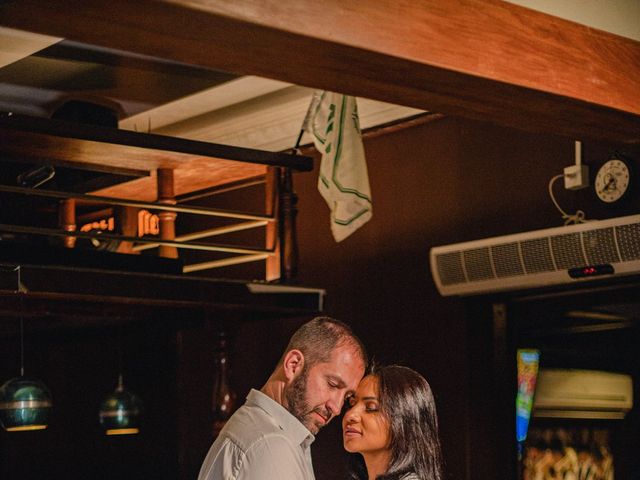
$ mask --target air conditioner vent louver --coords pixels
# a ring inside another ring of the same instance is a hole
[[[459,251],[448,253],[441,255],[438,261],[438,266],[439,276],[444,285],[448,285],[465,282],[465,276],[462,264],[462,253]]]
[[[549,239],[546,237],[539,239],[522,241],[521,244],[522,255],[526,272],[530,274],[547,271],[551,271],[555,269],[550,248]]]
[[[508,243],[491,247],[491,252],[495,268],[495,272],[498,277],[507,277],[522,274],[524,273],[518,249],[517,243]]]
[[[623,261],[627,261],[640,259],[640,224],[623,225],[615,228],[618,241],[618,245]]]
[[[488,248],[482,248],[480,249],[476,249],[465,251],[463,252],[464,266],[465,264],[467,274],[470,281],[490,279],[494,277]]]
[[[614,274],[640,274],[640,215],[631,216],[498,237],[432,248],[430,255],[432,275],[440,293],[444,295],[460,295],[539,287],[588,280],[595,277],[571,278],[567,270],[598,265],[612,265]]]
[[[600,229],[589,231],[583,233],[584,245],[589,264],[606,264],[620,261],[615,243],[613,232],[613,228]]]
[[[567,234],[563,235],[551,236],[552,251],[555,259],[556,267],[559,269],[565,269],[574,268],[578,266],[588,264],[585,260],[579,234]]]

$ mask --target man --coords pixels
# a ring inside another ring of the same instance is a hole
[[[231,417],[211,447],[200,470],[199,480],[314,480],[310,446],[319,430],[340,413],[346,398],[352,395],[364,373],[367,361],[364,347],[348,326],[337,320],[327,317],[318,317],[300,327],[292,337],[282,357],[261,391],[251,390],[244,405]]]

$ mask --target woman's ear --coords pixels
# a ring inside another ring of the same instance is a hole
[[[291,381],[298,375],[302,372],[304,365],[304,356],[302,352],[297,349],[293,349],[286,353],[283,364],[284,373],[287,380]]]

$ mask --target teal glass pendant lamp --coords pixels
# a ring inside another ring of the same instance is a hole
[[[122,374],[119,374],[118,384],[115,391],[105,398],[101,405],[99,416],[100,422],[105,431],[105,435],[127,435],[139,433],[142,410],[142,403],[138,396],[124,388],[123,379]]]
[[[10,379],[0,387],[0,422],[5,430],[11,432],[47,429],[49,417],[52,407],[52,399],[51,392],[42,382],[24,376],[24,343],[23,320],[21,316],[20,324],[21,358],[20,376]]]

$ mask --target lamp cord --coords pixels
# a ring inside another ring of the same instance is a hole
[[[19,293],[20,297],[20,356],[20,376],[24,378],[24,328],[23,305],[23,300],[22,293]]]
[[[24,378],[24,319],[21,314],[20,319],[20,376]]]
[[[556,181],[564,177],[564,174],[560,174],[551,178],[551,179],[548,185],[548,191],[551,199],[557,209],[561,214],[565,225],[573,224],[577,224],[584,223],[588,221],[585,214],[583,210],[577,210],[574,214],[570,215],[563,210],[555,198],[553,191],[553,186]]]
[[[21,279],[21,267],[17,265],[17,293],[19,301],[20,330],[20,376],[24,378],[24,294]]]
[[[119,392],[123,390],[123,367],[124,363],[123,358],[124,354],[123,353],[123,328],[121,325],[118,330],[118,370],[119,368],[118,377],[118,384],[116,388]]]

